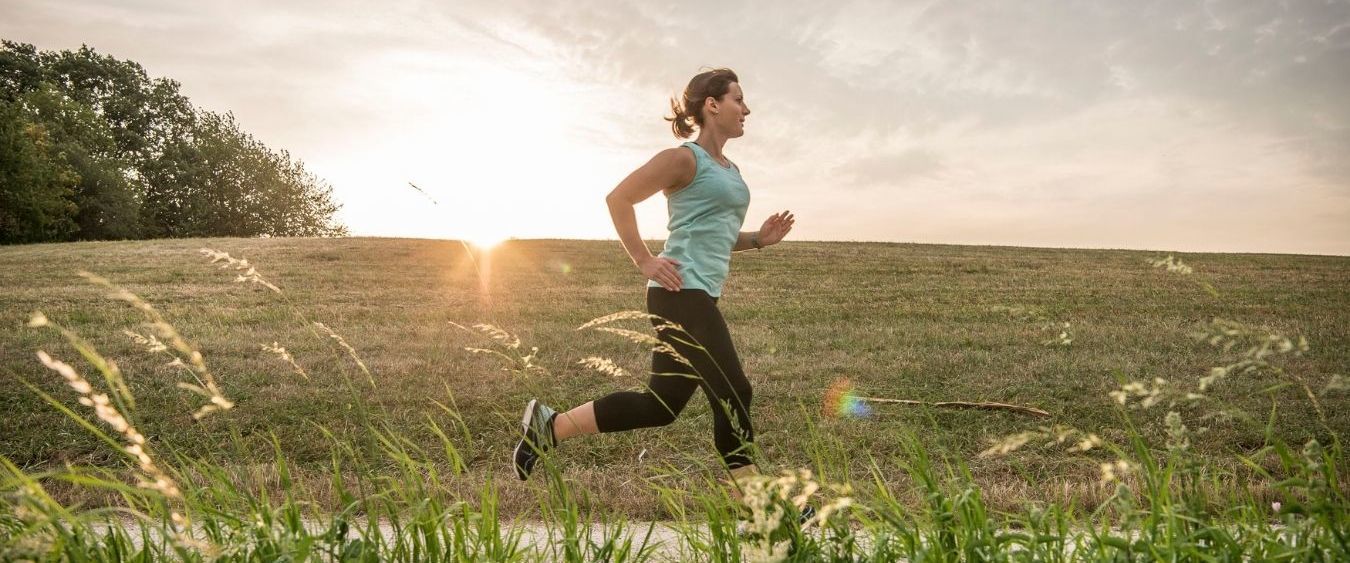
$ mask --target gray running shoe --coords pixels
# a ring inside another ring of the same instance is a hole
[[[536,399],[531,399],[526,406],[521,422],[522,426],[522,436],[514,451],[513,464],[519,480],[527,480],[540,456],[554,446],[553,423],[556,411],[542,404]]]
[[[805,526],[809,520],[816,515],[816,511],[814,507],[810,505],[806,505],[800,512],[799,525]]]

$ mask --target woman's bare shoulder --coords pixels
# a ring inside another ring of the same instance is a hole
[[[696,158],[691,148],[684,146],[678,146],[665,149],[659,152],[653,157],[653,161],[662,161],[665,165],[677,168],[692,168],[696,167]]]
[[[692,182],[697,172],[697,160],[690,148],[681,146],[664,149],[657,153],[648,163],[666,180],[664,190],[667,195],[672,194]]]

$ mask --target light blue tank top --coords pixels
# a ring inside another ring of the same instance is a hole
[[[732,249],[738,238],[750,201],[749,190],[735,165],[725,167],[715,160],[696,142],[690,141],[681,145],[692,150],[696,159],[696,174],[690,184],[668,196],[669,234],[660,256],[673,259],[680,263],[678,270],[683,282],[682,288],[703,290],[713,297],[720,297],[722,286],[728,274]],[[649,279],[647,287],[663,287],[657,282]]]

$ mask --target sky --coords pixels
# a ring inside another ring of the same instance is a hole
[[[90,48],[142,64],[152,77],[172,77],[197,107],[234,114],[243,128],[274,149],[285,149],[332,186],[341,221],[356,235],[449,238],[617,238],[603,197],[631,172],[662,150],[680,144],[662,118],[693,75],[711,66],[735,69],[750,109],[745,136],[728,141],[724,151],[741,169],[753,197],[743,230],[755,230],[770,214],[789,209],[798,218],[789,240],[842,240],[1055,247],[1350,255],[1350,0],[1145,1],[743,2],[486,1],[447,2],[76,0],[0,0],[0,37],[51,50]],[[637,206],[640,233],[648,240],[666,237],[666,202],[660,193]]]

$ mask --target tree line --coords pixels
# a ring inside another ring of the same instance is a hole
[[[151,79],[138,63],[100,54],[86,46],[74,51],[38,51],[33,45],[3,40],[0,46],[0,244],[55,241],[212,236],[338,236],[347,234],[346,228],[335,221],[331,187],[283,150],[272,150],[240,128],[233,115],[198,109],[179,91],[179,82],[164,78]]]

